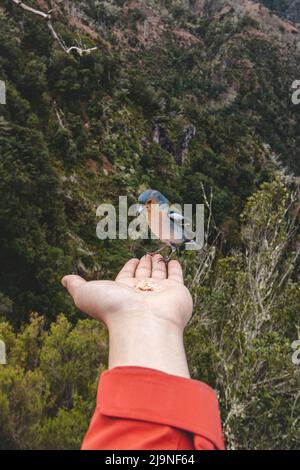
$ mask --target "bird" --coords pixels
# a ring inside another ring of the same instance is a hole
[[[156,251],[147,254],[153,255],[159,253],[167,247],[171,250],[168,257],[162,258],[162,261],[168,262],[176,252],[179,245],[189,242],[191,243],[195,243],[195,237],[192,231],[192,223],[186,219],[176,207],[170,204],[169,200],[161,193],[156,190],[148,189],[138,196],[138,214],[145,213],[148,225],[153,235],[164,243],[162,247]]]

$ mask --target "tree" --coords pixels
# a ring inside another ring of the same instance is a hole
[[[296,241],[299,228],[297,195],[279,179],[265,185],[248,200],[243,216],[242,236],[245,248],[215,261],[214,269],[209,272],[209,279],[202,285],[193,283],[198,271],[189,274],[195,301],[195,313],[187,334],[187,344],[192,373],[195,378],[206,380],[215,387],[219,395],[226,441],[229,449],[259,449],[298,448],[300,435],[298,423],[299,415],[299,371],[292,361],[291,343],[298,338],[297,319],[300,297],[300,291],[296,263],[299,253]],[[211,262],[206,266],[211,269]]]
[[[99,374],[106,366],[107,358],[107,342],[105,330],[94,320],[80,320],[74,327],[63,314],[52,324],[49,331],[45,326],[45,318],[33,314],[30,322],[19,333],[15,333],[9,323],[5,322],[0,323],[0,340],[5,341],[7,352],[7,366],[0,365],[0,449],[79,449],[95,405],[97,382]]]

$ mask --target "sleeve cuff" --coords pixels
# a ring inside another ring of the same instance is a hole
[[[101,375],[98,390],[97,407],[102,414],[107,416],[139,420],[171,426],[199,435],[211,441],[216,449],[223,449],[224,445],[217,397],[214,391],[207,385],[201,382],[172,375],[152,369],[132,366],[123,366],[106,371]]]

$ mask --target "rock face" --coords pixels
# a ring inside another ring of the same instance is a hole
[[[170,138],[168,136],[162,124],[158,122],[157,121],[154,125],[153,132],[153,141],[166,151],[172,154],[174,154],[174,144]]]
[[[156,122],[153,129],[153,134],[152,138],[155,143],[168,152],[173,155],[177,164],[181,165],[185,160],[188,154],[189,146],[190,142],[195,138],[196,134],[196,127],[192,124],[188,124],[184,125],[182,132],[178,132],[177,138],[173,141],[169,138],[162,124]]]
[[[185,126],[182,135],[180,136],[178,149],[176,153],[176,158],[178,163],[184,163],[185,159],[187,156],[190,142],[195,138],[196,134],[196,128],[194,125],[190,124]]]

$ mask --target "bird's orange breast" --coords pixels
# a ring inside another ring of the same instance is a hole
[[[179,243],[182,241],[182,237],[176,238],[175,235],[174,224],[172,224],[168,216],[167,211],[161,210],[158,204],[152,204],[147,207],[147,222],[152,232],[157,238],[166,243]]]

